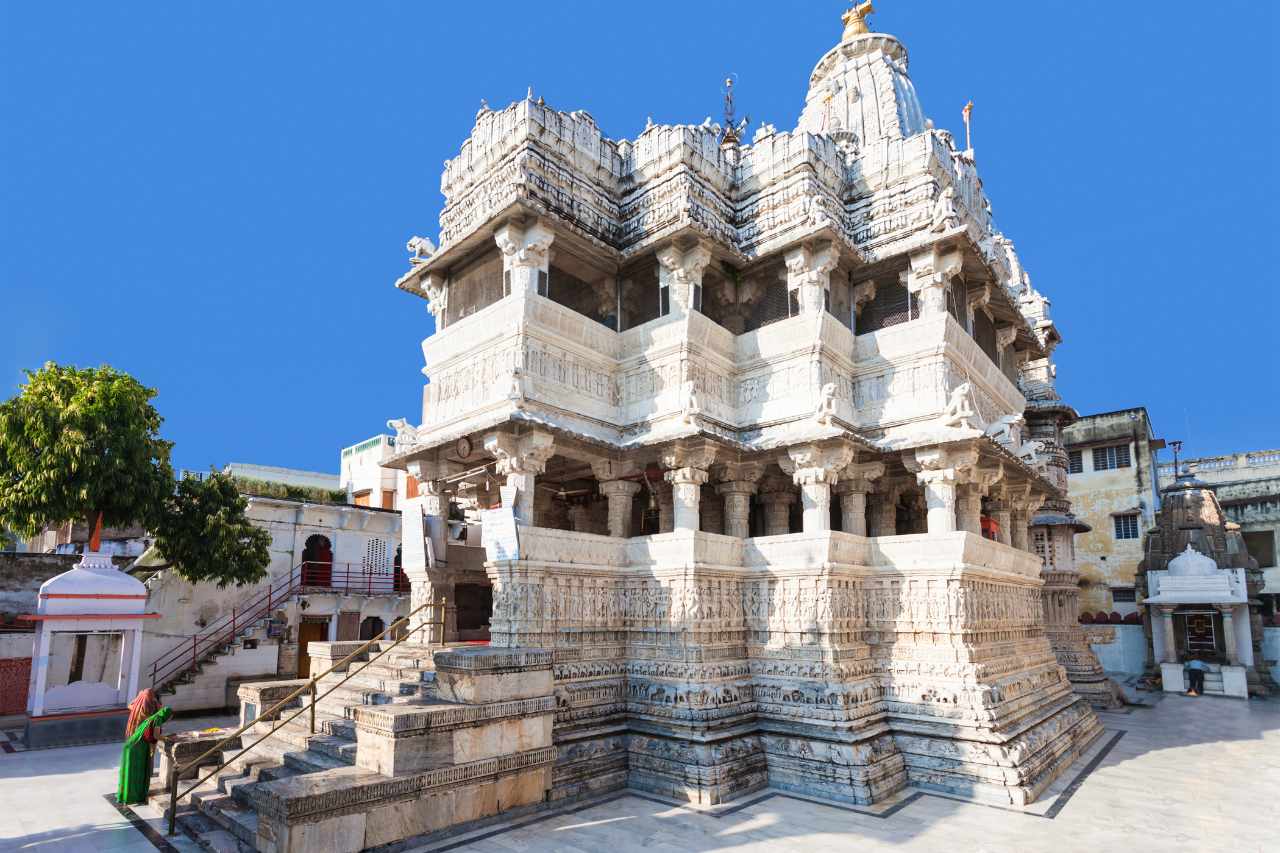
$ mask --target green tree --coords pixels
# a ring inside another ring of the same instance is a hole
[[[156,530],[156,547],[183,578],[193,583],[208,581],[220,585],[253,583],[264,578],[269,560],[270,533],[248,521],[245,511],[249,502],[240,494],[232,477],[215,472],[205,479],[185,478],[179,482],[170,500],[163,520]]]
[[[252,526],[244,514],[246,504],[226,477],[184,481],[175,487],[170,460],[171,444],[158,436],[162,419],[150,402],[157,393],[130,376],[107,366],[84,369],[48,363],[38,371],[29,371],[18,395],[0,405],[0,525],[29,537],[47,526],[85,519],[93,532],[100,525],[142,524],[155,533],[162,552],[187,579],[213,581],[222,586],[254,582],[267,574],[269,534]]]
[[[92,532],[97,525],[155,524],[174,485],[169,458],[171,445],[157,435],[162,420],[150,402],[156,393],[128,375],[106,366],[84,369],[47,362],[40,371],[25,371],[27,380],[17,396],[0,405],[0,521],[24,536],[34,535],[46,526],[85,519]]]

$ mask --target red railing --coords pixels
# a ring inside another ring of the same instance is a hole
[[[232,607],[230,613],[208,626],[199,634],[184,640],[162,655],[152,664],[151,686],[158,690],[199,666],[200,662],[234,641],[241,633],[267,617],[301,591],[336,591],[355,594],[380,595],[409,594],[409,583],[402,571],[372,571],[360,564],[308,563],[294,567],[288,574],[273,581],[269,587],[248,600]]]

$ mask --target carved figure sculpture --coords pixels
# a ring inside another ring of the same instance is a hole
[[[942,232],[950,228],[954,228],[960,226],[960,219],[955,203],[955,191],[953,187],[947,186],[941,192],[935,201],[932,213],[931,232]]]
[[[417,429],[410,424],[406,419],[401,418],[397,419],[392,419],[387,421],[387,427],[395,432],[396,436],[396,444],[398,448],[403,448],[413,445],[417,443]]]
[[[697,416],[701,414],[701,410],[698,399],[695,384],[692,380],[684,382],[682,389],[682,419],[685,424],[695,424]]]
[[[972,385],[968,382],[963,382],[951,391],[946,407],[940,417],[940,421],[943,426],[956,427],[971,429],[975,428],[971,422],[976,416],[971,400]]]
[[[825,383],[821,389],[819,399],[815,411],[815,417],[819,423],[830,426],[834,413],[837,387],[835,383]]]
[[[425,263],[435,253],[437,249],[434,243],[428,238],[414,235],[406,244],[406,248],[411,254],[411,264],[418,264]]]
[[[1003,416],[986,428],[985,434],[994,439],[1007,448],[1016,452],[1022,447],[1022,432],[1025,421],[1021,412],[1009,415]]]

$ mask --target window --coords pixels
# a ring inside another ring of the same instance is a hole
[[[1130,454],[1128,444],[1093,448],[1093,470],[1098,471],[1130,467]]]
[[[1081,474],[1083,471],[1082,451],[1078,450],[1069,451],[1068,458],[1068,474]]]
[[[1115,539],[1120,540],[1125,540],[1138,539],[1139,535],[1138,514],[1127,514],[1113,516]]]
[[[1118,603],[1136,603],[1136,597],[1135,588],[1131,587],[1113,587],[1111,590],[1113,602]]]
[[[364,491],[353,493],[353,504],[356,506],[367,507],[371,507],[371,490],[362,490]]]

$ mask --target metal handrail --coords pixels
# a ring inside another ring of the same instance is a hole
[[[439,620],[434,619],[424,626],[438,627],[443,641],[447,598],[442,597],[438,604],[426,602],[394,622],[378,636],[367,641],[321,674],[313,677],[285,697],[195,758],[180,766],[171,763],[167,787],[170,799],[167,816],[169,836],[176,832],[176,813],[178,801],[189,794],[243,755],[303,713],[310,711],[310,733],[315,734],[315,708],[319,698],[324,698],[414,633],[408,631],[327,689],[317,696],[317,682],[341,667],[350,664],[352,660],[401,626],[406,626],[415,615],[428,608],[439,607]],[[248,746],[243,747],[195,782],[179,796],[178,785],[180,775],[221,749],[228,742],[237,738],[264,718],[272,715],[305,692],[310,692],[310,702],[286,718],[278,718],[268,731]]]

